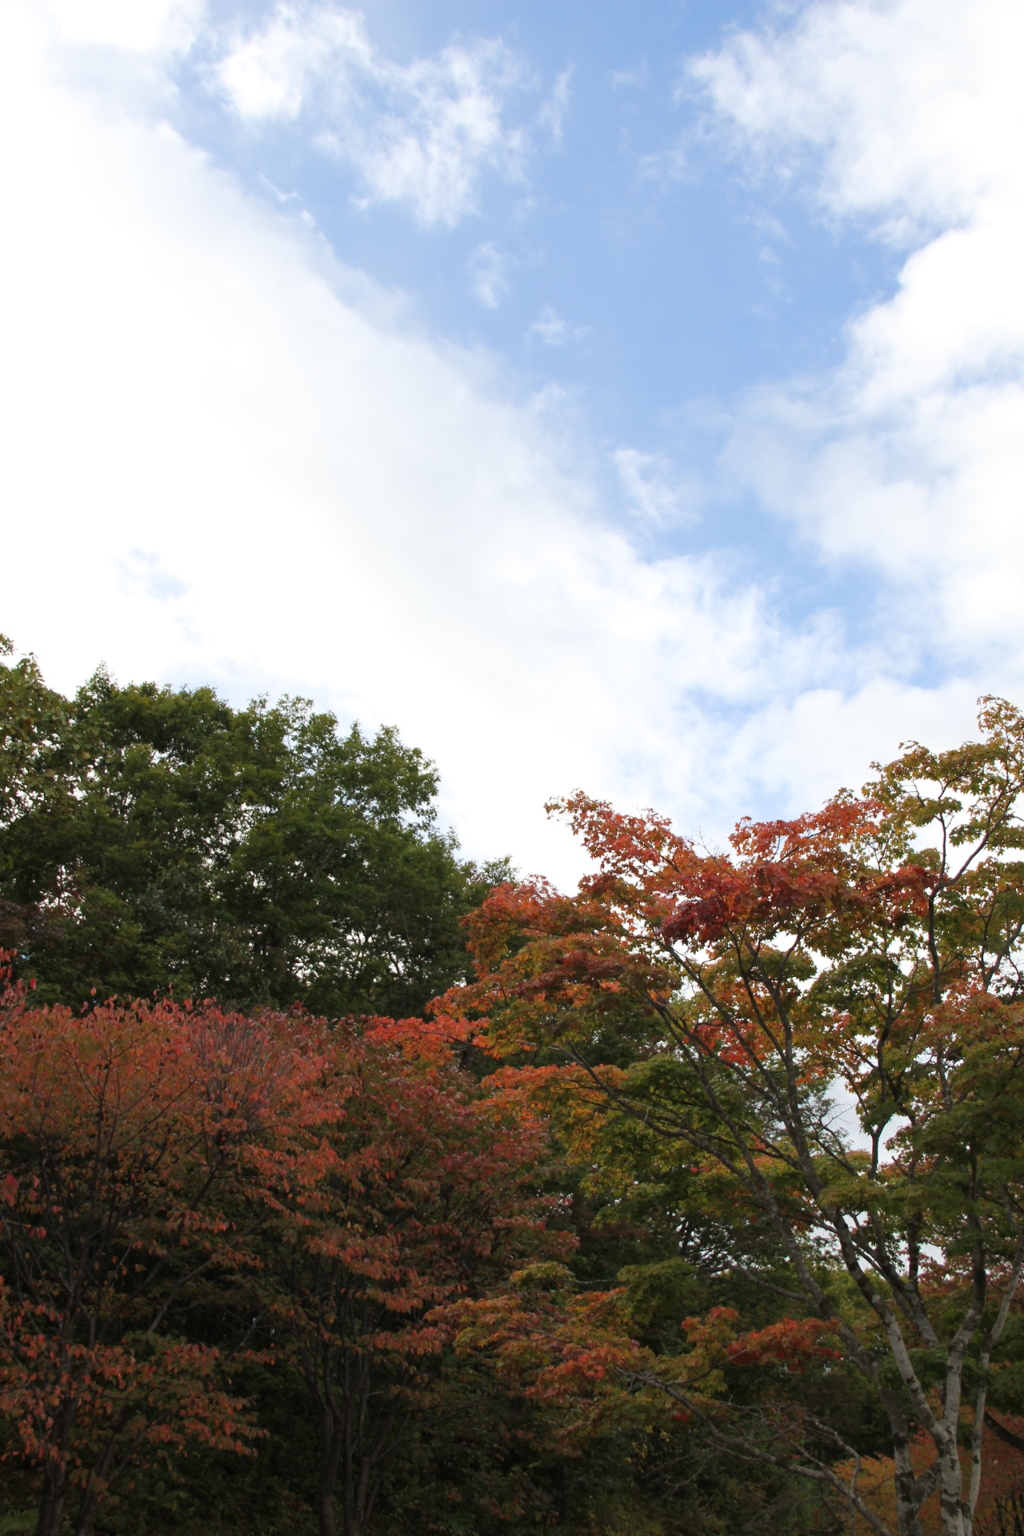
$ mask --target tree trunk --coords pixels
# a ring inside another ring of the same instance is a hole
[[[336,1536],[337,1530],[332,1490],[324,1485],[324,1480],[321,1476],[319,1495],[318,1509],[319,1523],[319,1536]]]
[[[319,1536],[337,1536],[337,1525],[334,1501],[334,1493],[343,1441],[342,1426],[328,1406],[324,1405],[321,1410],[320,1419],[321,1450],[318,1495]]]
[[[894,1451],[895,1485],[899,1536],[923,1536],[918,1502],[908,1440],[902,1432],[894,1435]]]
[[[368,1484],[365,1467],[361,1476],[357,1474],[358,1460],[353,1454],[349,1405],[345,1404],[339,1415],[328,1409],[321,1412],[321,1454],[318,1499],[319,1536],[365,1536],[374,1500],[374,1487]],[[335,1496],[343,1459],[345,1464],[341,1492],[342,1516],[340,1534]]]
[[[59,1536],[63,1515],[67,1483],[67,1475],[65,1465],[53,1462],[49,1462],[46,1467],[35,1536]]]
[[[96,1516],[99,1500],[98,1490],[90,1485],[83,1494],[74,1529],[74,1536],[89,1536]]]
[[[941,1516],[943,1536],[965,1536],[971,1527],[965,1521],[965,1506],[963,1500],[963,1476],[957,1448],[955,1442],[951,1454],[942,1458],[941,1504]]]

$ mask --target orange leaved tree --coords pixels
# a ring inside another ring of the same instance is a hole
[[[980,714],[981,740],[939,754],[911,744],[858,799],[843,792],[819,812],[788,821],[740,822],[726,852],[698,849],[656,815],[623,816],[579,793],[561,805],[598,866],[571,897],[537,883],[500,887],[469,922],[478,980],[448,994],[439,1006],[448,1015],[476,1021],[495,1054],[546,1052],[533,1076],[591,1159],[606,1128],[628,1122],[707,1187],[731,1217],[769,1232],[784,1257],[789,1310],[827,1323],[846,1364],[871,1385],[891,1428],[899,1536],[921,1536],[920,1507],[938,1490],[944,1536],[969,1536],[981,1486],[983,1437],[997,1356],[1024,1259],[1024,716],[1003,701],[988,699]],[[857,1492],[857,1458],[836,1422],[785,1448],[748,1443],[717,1416],[706,1427],[722,1450],[785,1463],[881,1533],[890,1527]],[[660,1388],[688,1411],[701,1411],[683,1385],[663,1379]],[[911,1450],[920,1433],[931,1448],[926,1465]],[[965,1469],[957,1440],[970,1448]]]
[[[725,1308],[712,1309],[706,1317],[685,1319],[686,1346],[675,1354],[656,1354],[633,1337],[638,1323],[625,1286],[606,1292],[579,1292],[567,1267],[550,1261],[533,1264],[513,1274],[503,1289],[478,1300],[463,1300],[438,1309],[432,1319],[450,1330],[459,1353],[483,1352],[505,1386],[552,1411],[543,1425],[549,1443],[568,1455],[577,1454],[587,1442],[611,1430],[659,1428],[682,1415],[661,1389],[666,1381],[685,1388],[696,1405],[709,1408],[725,1387],[722,1371],[736,1337],[737,1313]]]
[[[344,1536],[364,1536],[381,1488],[424,1408],[446,1333],[430,1312],[456,1297],[478,1295],[505,1277],[525,1255],[566,1252],[567,1239],[544,1231],[549,1202],[538,1193],[546,1147],[543,1122],[480,1087],[460,1067],[445,1033],[419,1020],[348,1021],[329,1027],[309,1020],[310,1055],[320,1063],[320,1081],[303,1114],[307,1159],[293,1172],[282,1165],[272,1187],[276,1214],[265,1233],[263,1269],[256,1281],[264,1314],[273,1321],[279,1356],[304,1385],[315,1411],[319,1437],[318,1513],[321,1536],[335,1536],[339,1508]]]
[[[258,1224],[263,1207],[247,1194],[267,1176],[276,1138],[286,1138],[299,1080],[313,1065],[290,1050],[273,1028],[224,1014],[212,1006],[190,1009],[168,1005],[101,1006],[78,1016],[63,1008],[33,1008],[30,994],[11,988],[0,1010],[0,1410],[13,1421],[20,1454],[42,1467],[38,1536],[58,1536],[71,1495],[74,1536],[88,1536],[100,1498],[138,1458],[193,1441],[245,1453],[254,1435],[242,1402],[230,1394],[219,1351],[173,1332],[176,1305],[200,1277],[240,1263],[246,1232],[222,1214],[226,1201]]]

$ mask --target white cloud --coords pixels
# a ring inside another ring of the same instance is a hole
[[[476,208],[480,181],[487,170],[513,181],[522,181],[529,142],[524,128],[507,124],[504,114],[509,100],[534,84],[522,61],[498,39],[452,44],[434,55],[403,65],[385,57],[369,40],[362,13],[335,5],[280,3],[265,22],[238,39],[216,68],[215,81],[236,113],[249,123],[286,122],[305,116],[314,129],[317,145],[353,167],[359,177],[363,203],[405,203],[422,224],[453,226]]]
[[[603,514],[587,469],[589,454],[561,424],[552,390],[523,405],[487,360],[432,341],[365,278],[340,267],[306,221],[258,202],[139,104],[137,81],[120,104],[114,91],[91,95],[67,85],[66,54],[55,68],[38,10],[14,0],[0,15],[0,132],[20,149],[8,164],[0,261],[0,503],[13,574],[5,585],[0,628],[38,656],[56,685],[71,688],[102,659],[120,676],[213,682],[237,700],[257,691],[299,690],[369,724],[390,721],[440,762],[449,813],[473,854],[510,851],[526,866],[564,875],[574,862],[567,838],[544,824],[543,799],[579,784],[629,805],[655,803],[713,834],[767,790],[773,811],[813,802],[913,733],[945,739],[969,725],[969,683],[936,692],[885,681],[889,645],[852,655],[828,618],[795,635],[774,624],[762,596],[714,558],[646,561]],[[660,516],[679,492],[665,466],[625,448],[624,477]]]
[[[468,265],[471,290],[478,303],[488,309],[496,309],[508,292],[511,258],[500,250],[491,242],[484,242],[472,252]]]
[[[553,306],[545,305],[536,320],[528,327],[527,334],[528,339],[535,338],[546,346],[561,347],[573,341],[581,339],[589,333],[589,327],[573,325],[557,313]]]
[[[818,197],[835,215],[869,215],[898,237],[972,216],[986,196],[1001,197],[1024,179],[1018,148],[1024,110],[1019,89],[1019,58],[1024,39],[1024,14],[1013,0],[806,0],[791,10],[791,22],[761,33],[737,32],[721,49],[691,61],[686,75],[705,92],[738,149],[757,156],[763,168],[787,177],[812,172]]]
[[[610,74],[610,80],[613,90],[642,88],[647,84],[648,74],[648,68],[646,58],[632,68],[615,71]]]
[[[631,509],[638,517],[655,526],[664,525],[678,526],[693,519],[695,513],[686,503],[688,498],[671,466],[663,456],[647,454],[632,448],[620,448],[613,453],[613,461],[624,493]]]
[[[542,106],[537,115],[536,122],[538,127],[546,130],[556,146],[560,146],[562,141],[565,119],[568,114],[572,68],[568,67],[557,76],[549,98]]]
[[[880,619],[905,643],[984,685],[999,676],[1018,689],[1024,681],[1024,617],[1019,576],[1024,556],[1024,285],[1019,281],[1024,258],[1024,99],[1017,69],[1024,42],[1024,11],[1011,0],[820,0],[800,7],[791,23],[761,34],[741,33],[691,67],[720,128],[755,171],[804,191],[832,220],[854,220],[909,249],[893,297],[873,303],[849,324],[845,360],[832,373],[756,390],[744,407],[730,455],[734,472],[836,562],[857,562],[881,572],[889,584]]]
[[[584,465],[548,394],[521,406],[484,363],[405,328],[366,280],[339,267],[306,223],[250,198],[170,129],[56,80],[28,6],[11,6],[0,23],[0,128],[24,147],[7,172],[8,235],[0,247],[0,320],[7,338],[0,366],[0,495],[8,549],[18,550],[17,578],[6,582],[0,628],[38,656],[57,686],[72,687],[103,659],[121,676],[214,682],[237,699],[257,691],[299,690],[367,723],[394,722],[441,764],[449,812],[472,853],[510,850],[526,866],[563,874],[573,861],[566,835],[545,825],[543,799],[581,784],[626,803],[655,803],[717,827],[751,800],[758,765],[728,754],[734,721],[833,677],[837,637],[820,628],[801,638],[777,630],[758,595],[710,558],[646,561],[602,516]],[[792,753],[810,783],[807,745],[793,740]],[[633,466],[648,485],[657,466]]]
[[[205,7],[205,0],[45,0],[45,8],[65,43],[98,45],[145,52],[182,50],[194,37]]]

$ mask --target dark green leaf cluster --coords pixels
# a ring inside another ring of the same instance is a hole
[[[482,870],[459,858],[455,838],[438,827],[435,804],[438,782],[434,766],[388,727],[371,736],[300,699],[258,700],[237,711],[206,687],[119,686],[101,670],[70,700],[46,686],[32,658],[0,667],[0,945],[18,951],[20,975],[37,981],[41,999],[79,1005],[92,996],[216,997],[226,1006],[292,1005],[334,1016],[352,1012],[410,1015],[466,972],[461,918],[507,870],[503,864]]]

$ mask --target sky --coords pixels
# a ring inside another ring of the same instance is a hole
[[[741,814],[792,815],[865,778],[908,737],[947,747],[970,734],[980,693],[1024,699],[1024,284],[1024,98],[1018,86],[1024,12],[1014,0],[487,0],[377,0],[358,9],[329,0],[6,0],[0,19],[0,103],[5,151],[0,249],[0,507],[7,558],[0,628],[67,691],[104,663],[119,679],[214,685],[230,701],[298,693],[370,728],[391,723],[439,765],[442,813],[468,853],[570,880],[580,860],[543,802],[581,787],[630,810],[653,804],[689,833],[715,842]]]

